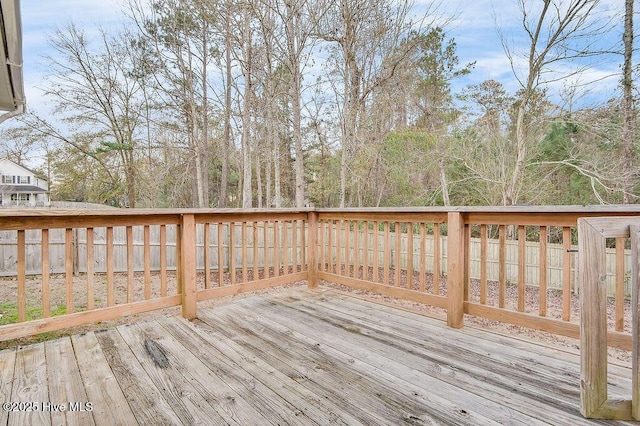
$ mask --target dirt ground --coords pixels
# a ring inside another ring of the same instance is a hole
[[[465,325],[480,327],[513,337],[536,341],[542,344],[570,351],[579,351],[579,340],[472,316],[465,315]],[[33,337],[0,342],[0,349],[24,345],[62,336],[111,327],[132,321],[155,317],[180,315],[180,306],[135,315],[135,316],[62,330]],[[350,293],[356,296],[442,319],[446,318],[446,311],[435,307],[393,298],[322,281],[321,287]],[[12,323],[15,319],[15,300],[17,292],[17,279],[3,277],[0,281],[0,324]],[[42,282],[40,276],[27,279],[27,319],[42,318]],[[52,315],[65,313],[66,300],[66,278],[62,275],[50,277],[50,307]],[[290,285],[200,302],[198,306],[202,308],[231,303],[235,300],[261,294],[277,292],[284,287],[304,286],[307,282],[301,281]],[[87,309],[87,276],[80,275],[73,278],[73,291],[74,307],[75,311]],[[562,292],[549,289],[547,299],[547,317],[562,319]],[[106,276],[97,274],[94,278],[94,304],[96,308],[107,307]],[[127,274],[115,274],[114,291],[116,304],[126,303],[128,279]],[[525,312],[538,314],[539,291],[537,287],[527,287],[525,295]],[[144,273],[134,273],[134,301],[145,300],[145,284]],[[631,361],[631,351],[609,348],[610,361],[626,365]],[[487,305],[497,306],[498,286],[494,281],[487,284]],[[148,286],[152,298],[160,296],[160,274],[151,274]],[[517,285],[507,285],[507,308],[515,310],[517,302]],[[578,295],[573,294],[571,301],[571,322],[577,322],[580,315]],[[469,291],[470,301],[479,302],[480,286],[478,280],[472,280]],[[174,272],[167,275],[167,295],[176,295],[176,281]],[[631,318],[630,304],[628,300],[625,304],[625,331],[630,332]],[[425,278],[425,288],[427,292],[433,292],[433,277],[428,273]],[[614,313],[613,300],[608,305],[609,327],[613,329]],[[446,296],[446,277],[439,277],[439,294]],[[417,272],[413,277],[410,287],[418,291],[420,284]],[[204,289],[204,273],[197,276],[198,288]],[[399,282],[406,289],[407,275],[403,270]],[[395,282],[395,275],[391,269],[387,282],[391,284]],[[373,279],[373,268],[368,268],[366,279]],[[217,274],[212,273],[212,285],[217,287]],[[242,272],[238,270],[236,282],[243,282]],[[252,271],[248,270],[246,280],[253,280]],[[225,285],[230,283],[229,274],[224,274]],[[357,276],[362,279],[364,270],[360,268]],[[264,272],[260,270],[259,278],[264,278]],[[354,276],[354,269],[350,268],[350,275]],[[273,270],[269,270],[268,275],[273,277]],[[384,275],[381,267],[378,276]]]

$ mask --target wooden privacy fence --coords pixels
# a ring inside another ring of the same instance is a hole
[[[557,207],[386,209],[214,210],[138,210],[22,211],[0,212],[0,230],[16,240],[14,260],[4,271],[16,277],[3,281],[1,308],[5,323],[14,309],[16,321],[0,326],[0,339],[7,339],[179,305],[185,317],[192,318],[197,314],[197,301],[304,280],[314,288],[320,279],[435,306],[445,310],[449,326],[461,327],[465,313],[573,337],[579,337],[579,305],[574,283],[575,233],[578,217],[640,215],[639,206]],[[629,261],[625,251],[626,239],[618,238],[607,242],[616,247],[613,251],[610,299],[606,302],[611,319],[607,327],[608,345],[630,349],[630,321],[626,318]],[[551,233],[560,244],[549,244]],[[28,269],[39,274],[28,278]]]

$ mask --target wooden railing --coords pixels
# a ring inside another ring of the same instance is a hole
[[[352,287],[427,304],[446,309],[448,324],[453,327],[463,326],[464,313],[575,338],[580,338],[578,289],[574,274],[577,250],[577,221],[579,217],[640,215],[640,209],[636,206],[561,207],[469,208],[445,209],[343,210],[327,209],[318,211],[318,278]],[[630,321],[625,321],[625,312],[631,310],[625,292],[630,276],[626,274],[625,251],[626,239],[619,238],[612,241],[616,248],[615,289],[608,304],[611,316],[608,332],[608,346],[631,349]],[[549,240],[562,244],[562,284],[556,289],[549,289],[547,256]],[[470,253],[471,241],[479,241],[479,254],[475,253],[475,267],[481,271],[479,279],[470,279],[471,258]],[[531,245],[536,249],[540,267],[535,271],[525,263]],[[488,280],[489,262],[496,262],[499,270],[497,280]],[[506,246],[517,243],[517,259],[507,259]],[[497,239],[497,254],[487,248]],[[515,281],[506,278],[516,275]],[[516,268],[518,273],[507,269]]]
[[[0,302],[0,341],[76,326],[103,321],[174,306],[182,306],[182,314],[188,318],[196,317],[197,301],[304,280],[307,276],[306,224],[308,212],[288,210],[263,212],[256,211],[166,210],[104,210],[61,211],[55,210],[30,210],[24,211],[0,212],[0,230],[14,232],[17,243],[13,262],[15,279],[6,279],[0,294],[5,295]],[[125,274],[113,271],[117,260],[113,234],[126,235],[126,244],[118,258],[127,265]],[[51,253],[63,257],[64,273],[55,274],[50,272]],[[51,251],[49,236],[54,232],[64,235],[63,250]],[[27,250],[26,233],[39,233],[40,247],[39,251]],[[36,258],[29,261],[40,265],[41,274],[36,277],[27,277],[27,256]],[[81,233],[85,237],[85,242],[79,252],[73,238]],[[142,244],[134,244],[134,233],[143,235]],[[158,244],[152,246],[150,234],[158,235]],[[152,252],[159,262],[151,271]],[[102,250],[96,250],[96,235],[101,239]],[[134,268],[134,261],[142,258],[142,268]],[[73,266],[79,262],[83,264],[81,269]],[[78,268],[87,273],[77,274]],[[168,238],[175,243],[167,244]]]
[[[640,215],[640,206],[560,207],[353,209],[245,210],[32,210],[0,212],[0,231],[15,232],[16,246],[13,279],[5,280],[3,294],[11,294],[0,302],[0,340],[4,340],[179,305],[187,318],[197,316],[197,301],[306,280],[314,288],[320,279],[434,306],[445,310],[449,326],[462,327],[465,313],[577,338],[580,331],[578,288],[574,276],[577,238],[576,229],[578,217]],[[615,290],[607,304],[612,316],[607,332],[609,346],[631,349],[630,321],[625,321],[625,312],[631,309],[624,290],[629,278],[624,258],[627,239],[619,238],[607,243],[616,247]],[[548,244],[563,244],[561,285],[549,284]],[[51,256],[64,257],[64,273],[51,273]],[[62,249],[50,249],[49,237],[54,231],[64,236]],[[27,235],[35,234],[41,241],[40,248],[27,244]],[[42,271],[36,276],[27,276],[27,263]],[[540,258],[537,269],[523,260],[532,256]],[[123,247],[116,247],[113,235],[124,235]],[[15,309],[15,322],[8,312]],[[507,250],[507,246],[517,246],[517,251]],[[471,269],[480,273],[471,279]],[[118,273],[115,264],[127,272]]]

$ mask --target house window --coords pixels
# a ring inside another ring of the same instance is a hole
[[[6,175],[2,175],[2,183],[5,184],[13,184],[14,182],[14,176]]]
[[[30,201],[30,195],[32,194],[24,193],[14,194],[16,193],[12,194],[11,195],[11,200],[13,201],[17,201],[21,202]]]
[[[29,184],[30,182],[30,176],[19,176],[19,184]]]

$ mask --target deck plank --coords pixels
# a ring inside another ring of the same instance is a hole
[[[373,354],[392,359],[399,359],[408,366],[414,366],[426,374],[441,377],[445,380],[463,380],[458,386],[462,389],[472,390],[478,393],[478,397],[511,406],[516,406],[524,412],[549,422],[555,423],[563,419],[570,424],[583,420],[578,411],[579,403],[565,395],[549,394],[548,388],[563,394],[568,393],[577,398],[578,384],[566,389],[559,388],[552,383],[540,382],[534,372],[521,372],[518,364],[485,364],[481,369],[471,356],[467,362],[460,361],[461,354],[456,349],[439,356],[433,354],[436,349],[447,350],[448,342],[454,340],[454,336],[449,334],[449,340],[427,348],[421,348],[412,343],[403,342],[401,336],[389,335],[384,338],[385,344],[375,346],[375,333],[362,329],[356,324],[338,322],[339,327],[326,327],[327,312],[317,313],[307,310],[303,312],[298,311],[301,307],[292,308],[284,313],[275,311],[273,299],[268,302],[251,307],[263,314],[268,311],[280,316],[279,321],[288,324],[293,328],[298,327],[301,321],[309,322],[309,330],[317,330],[316,338],[326,344],[346,350],[344,341],[353,341],[353,349],[361,351],[358,356],[362,359],[371,359]],[[523,395],[519,400],[515,398],[515,390]]]
[[[348,374],[341,366],[326,358],[310,362],[296,352],[290,343],[291,336],[275,345],[265,337],[271,332],[263,324],[256,321],[242,322],[239,317],[247,312],[225,309],[224,314],[217,314],[208,310],[201,318],[227,338],[233,339],[253,355],[258,357],[284,375],[293,379],[321,398],[331,403],[343,419],[352,416],[359,422],[374,424],[398,422],[397,406],[384,406],[373,404],[367,404],[367,398],[362,398],[361,387],[356,386],[358,382],[362,382],[362,378],[352,374]],[[311,345],[306,348],[315,353],[316,348]],[[229,316],[230,312],[234,318],[231,322]],[[331,376],[340,377],[342,380],[337,380]]]
[[[52,424],[62,424],[83,426],[95,424],[91,411],[87,410],[85,403],[89,402],[74,354],[72,343],[69,337],[44,342],[48,376],[49,395],[52,403],[66,408],[62,411],[50,410]]]
[[[576,365],[570,360],[581,355],[577,349],[554,347],[515,336],[511,336],[489,330],[482,330],[477,327],[466,326],[456,331],[468,335],[474,344],[469,346],[474,347],[476,342],[484,342],[495,348],[495,344],[501,346],[508,346],[515,349],[521,349],[525,354],[538,355],[543,364],[555,366],[558,361],[562,364]],[[370,314],[375,306],[375,319],[380,322],[386,322],[390,319],[398,316],[420,326],[426,323],[436,327],[439,323],[422,318],[430,318],[419,313],[357,298],[348,296],[340,292],[334,292],[330,290],[307,296],[311,300],[317,301],[328,307],[340,309],[349,314],[355,311]],[[608,372],[624,383],[630,383],[629,368],[622,365],[622,361],[609,364]],[[449,329],[440,323],[442,332],[446,333]],[[327,296],[331,298],[324,301]]]
[[[165,400],[116,329],[109,329],[95,333],[107,361],[127,399],[139,425],[174,425],[183,424],[170,404]]]
[[[170,363],[172,359],[176,370],[188,380],[205,400],[210,405],[218,412],[225,421],[242,425],[253,424],[263,424],[267,423],[266,419],[250,405],[188,349],[184,345],[188,340],[183,342],[167,332],[160,324],[154,321],[141,323],[138,325],[146,337],[163,346]]]
[[[231,312],[225,311],[226,315],[208,316],[223,328],[233,331],[244,340],[247,345],[253,345],[252,350],[283,370],[289,370],[288,375],[298,375],[303,383],[324,398],[330,399],[335,403],[343,403],[346,411],[350,409],[368,412],[369,416],[362,416],[361,421],[366,424],[396,424],[412,421],[432,422],[438,424],[452,422],[457,423],[494,424],[491,419],[463,409],[457,410],[456,404],[437,395],[426,393],[423,389],[401,380],[391,374],[363,362],[349,354],[334,350],[312,339],[308,339],[278,323],[267,320],[263,314],[257,315],[248,310],[235,306]],[[487,412],[490,416],[494,416],[495,412]],[[251,328],[255,329],[256,333],[250,333]],[[523,421],[518,424],[532,424]],[[375,413],[377,417],[370,418]]]
[[[159,320],[168,332],[185,342],[185,347],[202,360],[205,365],[217,374],[243,398],[264,416],[266,420],[274,424],[316,424],[304,415],[300,408],[293,405],[283,398],[288,389],[286,381],[282,381],[279,385],[273,388],[274,382],[282,378],[277,376],[272,379],[270,377],[264,378],[264,374],[257,363],[242,357],[230,347],[221,346],[219,351],[214,342],[224,336],[209,333],[202,323],[198,322],[194,324],[178,318],[165,318]]]
[[[201,308],[193,322],[177,317],[159,318],[11,350],[0,351],[0,392],[5,402],[93,402],[92,412],[2,412],[0,424],[200,424],[227,425],[262,424],[268,425],[453,424],[507,424],[511,425],[558,424],[628,424],[621,422],[586,420],[579,413],[579,355],[471,327],[452,330],[443,321],[326,289],[314,290],[296,288],[263,295],[253,296],[210,308]],[[610,364],[609,385],[611,395],[627,396],[631,369]]]
[[[392,400],[418,399],[427,413],[438,416],[436,423],[445,423],[449,420],[457,424],[491,424],[494,419],[511,424],[535,424],[536,421],[513,410],[505,404],[493,404],[483,399],[477,398],[462,387],[451,386],[437,378],[425,374],[418,369],[399,361],[403,356],[376,353],[376,341],[364,342],[341,333],[338,329],[333,330],[313,324],[308,327],[300,326],[300,321],[291,322],[292,317],[288,313],[282,315],[276,311],[266,316],[261,310],[260,320],[267,318],[284,327],[289,327],[296,330],[295,335],[308,345],[319,346],[333,358],[345,358],[354,370],[362,374],[392,385],[391,391],[385,390],[386,397]],[[451,374],[455,376],[455,372],[445,369],[444,374]],[[386,389],[383,385],[374,386],[372,388]],[[371,394],[373,390],[369,389],[364,391]],[[435,394],[432,389],[439,389]]]
[[[17,426],[30,425],[51,425],[51,417],[49,412],[43,410],[42,404],[49,401],[47,381],[47,370],[45,352],[43,342],[19,348],[16,353],[14,382],[9,402],[28,404],[28,406],[9,413],[8,424]]]
[[[1,402],[11,402],[11,398],[15,367],[16,351],[15,349],[8,349],[6,350],[0,351],[0,394]],[[0,411],[0,425],[6,425],[8,420],[9,412],[4,409]]]
[[[88,399],[93,405],[92,413],[96,424],[113,425],[139,425],[123,393],[117,380],[108,364],[103,352],[93,332],[72,336],[72,341],[79,370],[84,384]]]
[[[212,406],[206,400],[199,392],[190,377],[185,377],[177,367],[181,361],[167,351],[164,345],[148,337],[138,324],[129,324],[117,327],[118,331],[161,394],[169,403],[184,424],[202,424],[217,425],[238,424],[234,421],[230,424],[230,419],[226,419]]]
[[[280,404],[284,403],[288,412],[295,416],[286,423],[297,424],[326,424],[328,420],[332,424],[344,425],[354,424],[348,416],[342,417],[330,406],[313,392],[308,390],[294,379],[296,377],[289,377],[265,362],[259,357],[247,352],[244,346],[230,339],[227,339],[225,335],[220,333],[205,322],[199,322],[195,330],[207,339],[209,344],[227,358],[252,376],[251,380],[254,382],[258,381],[265,385],[278,395]]]

